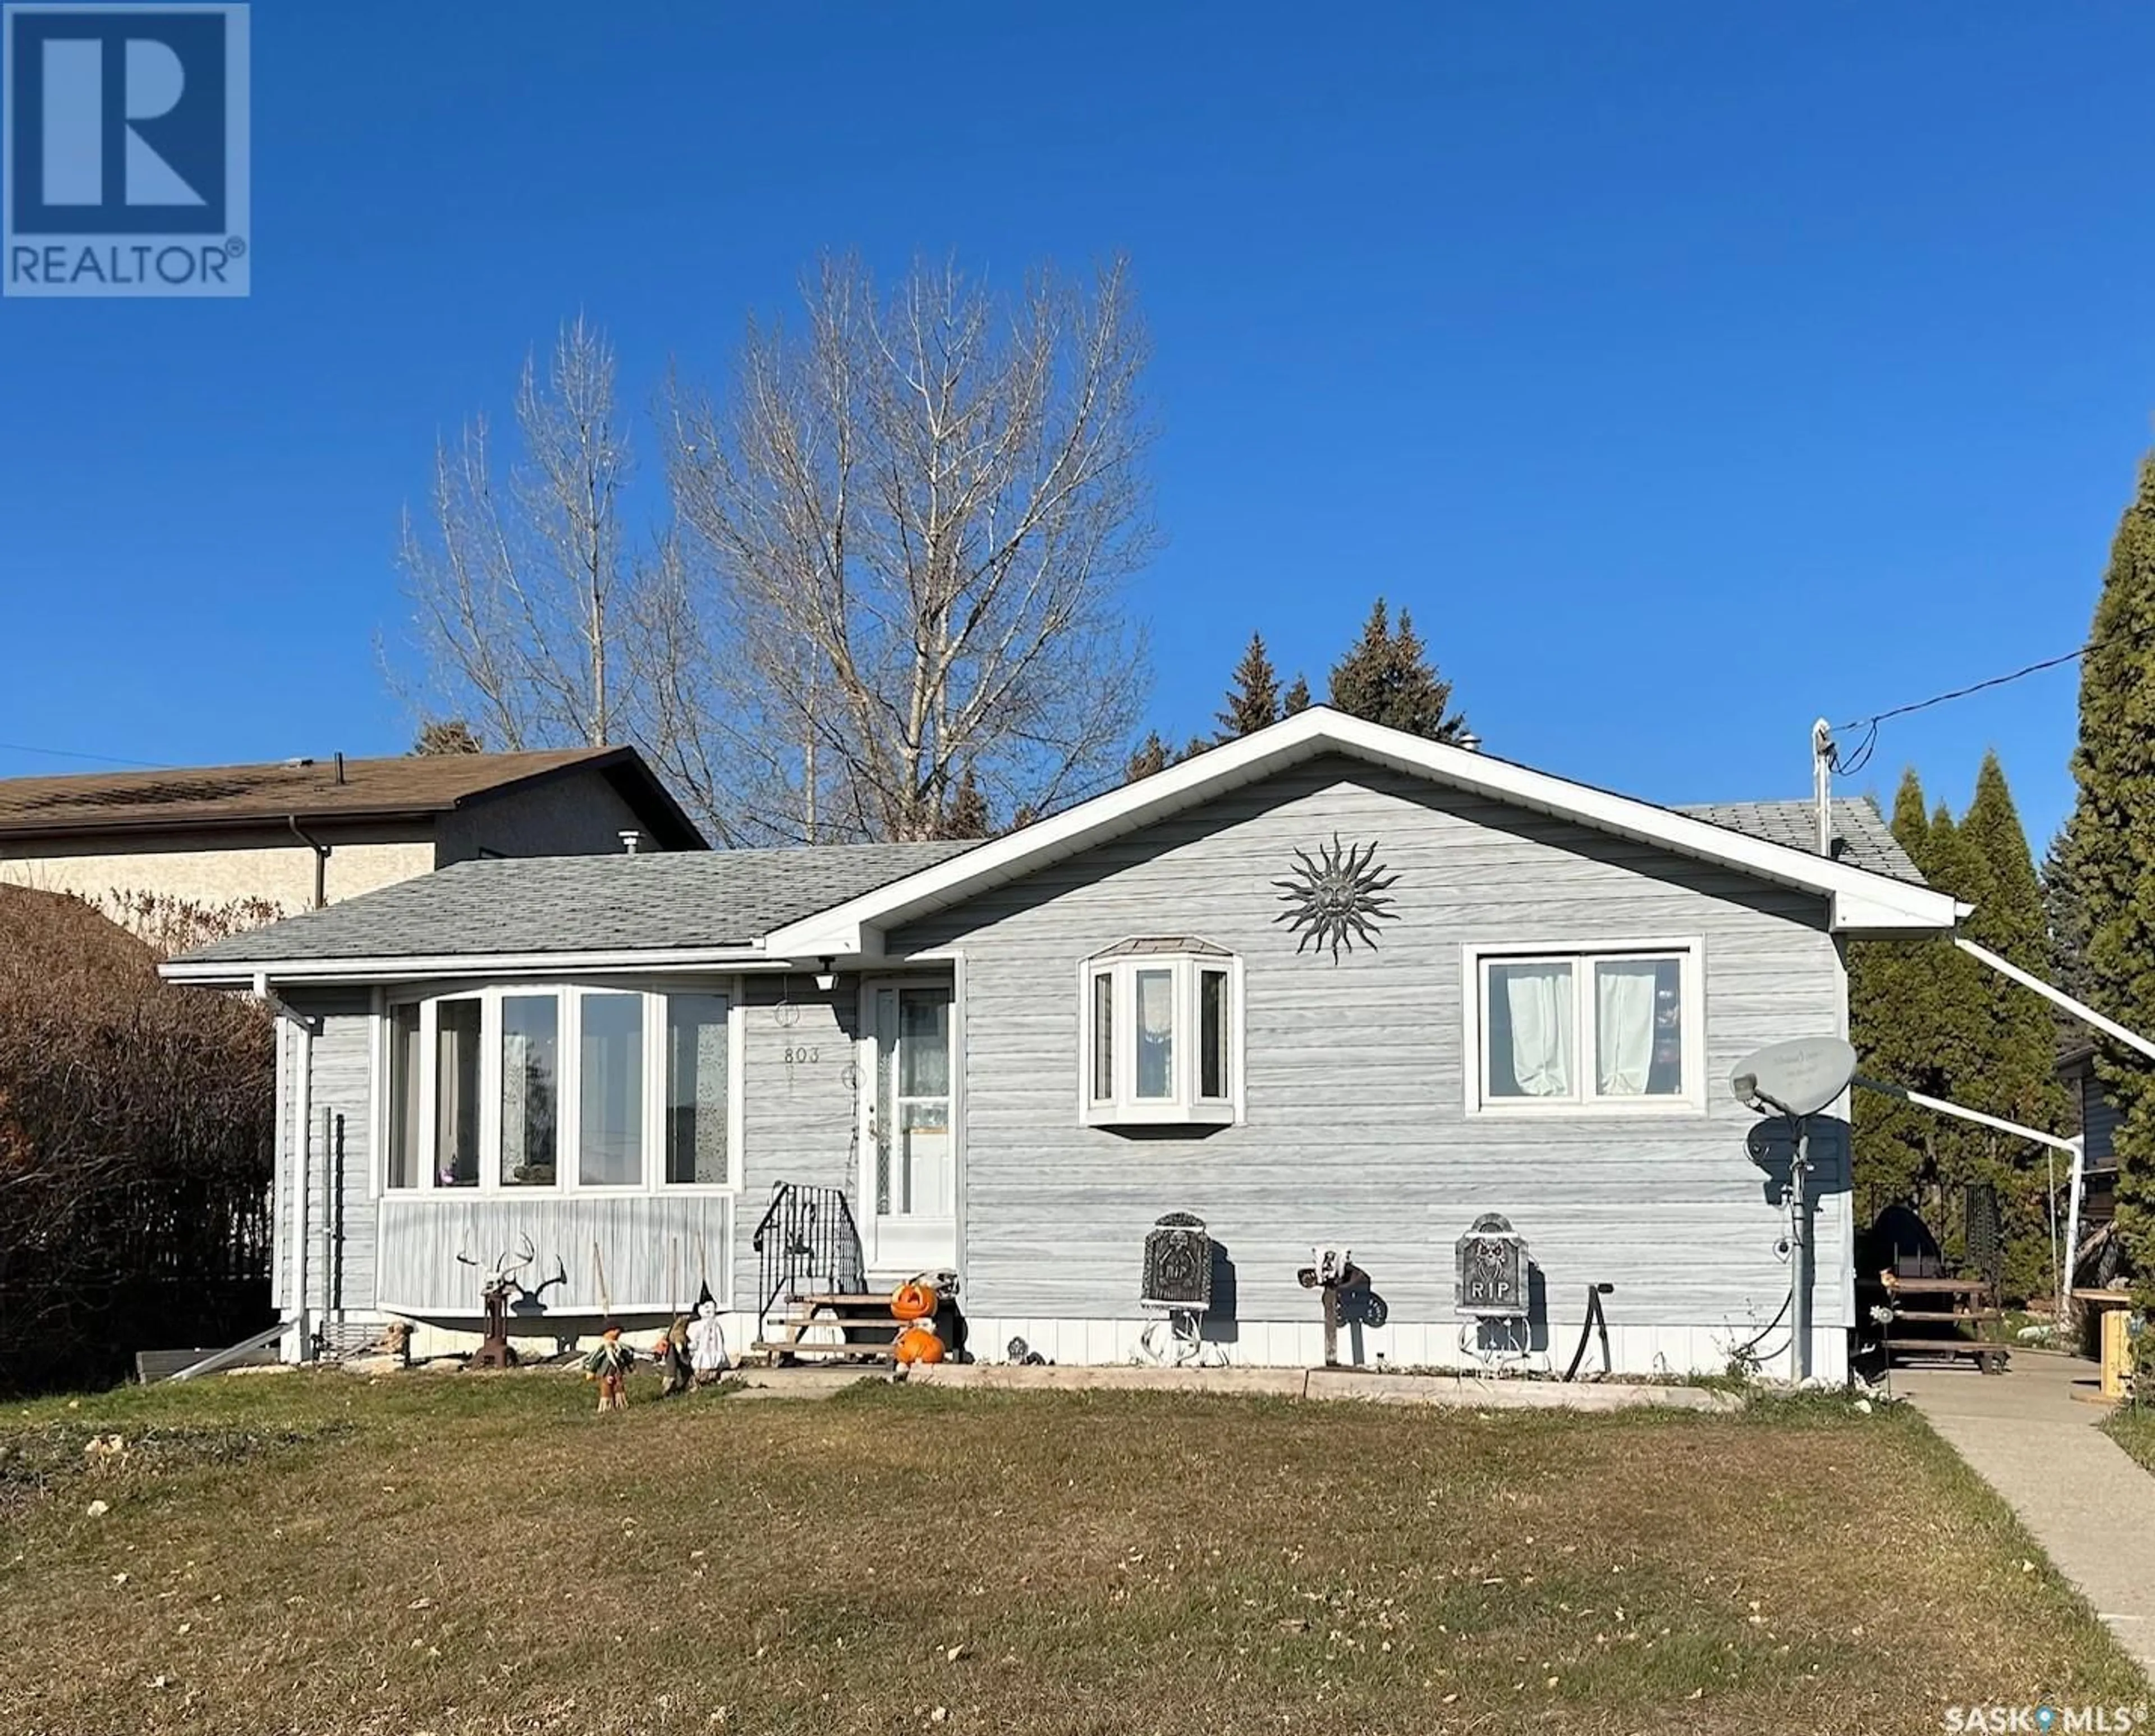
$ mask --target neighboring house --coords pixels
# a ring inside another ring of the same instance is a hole
[[[703,850],[702,836],[632,748],[294,760],[279,764],[115,772],[0,781],[0,881],[105,901],[115,895],[155,895],[212,907],[258,899],[288,914],[310,910],[470,858],[622,853],[625,833],[633,832],[642,849]]]
[[[1316,1246],[1349,1248],[1381,1298],[1349,1354],[1400,1365],[1460,1363],[1455,1243],[1482,1213],[1507,1214],[1533,1261],[1533,1345],[1561,1365],[1600,1283],[1618,1369],[1716,1371],[1747,1343],[1771,1366],[1787,1356],[1789,1279],[1772,1139],[1730,1091],[1731,1070],[1767,1042],[1846,1031],[1845,936],[1947,935],[1966,908],[1925,886],[1867,804],[1837,804],[1835,855],[1798,848],[1805,803],[1669,810],[1316,708],[995,841],[566,861],[477,861],[200,950],[165,967],[175,980],[235,989],[264,982],[288,1011],[286,1127],[305,1129],[305,1164],[282,1160],[279,1297],[291,1319],[472,1324],[482,1264],[529,1237],[537,1253],[520,1330],[586,1332],[606,1302],[624,1319],[682,1306],[708,1281],[741,1339],[770,1303],[752,1240],[776,1190],[827,1186],[847,1196],[869,1282],[955,1270],[975,1354],[999,1359],[1014,1336],[1060,1362],[1127,1360],[1148,1319],[1139,1301],[1147,1232],[1168,1212],[1195,1213],[1218,1244],[1209,1338],[1244,1363],[1308,1364],[1321,1354],[1319,1300],[1297,1281]],[[1845,1115],[1815,1122],[1812,1366],[1828,1376],[1846,1369],[1853,1259]],[[1295,924],[1359,910],[1365,928],[1336,955]],[[1339,853],[1387,904],[1308,878]]]
[[[2084,1145],[2083,1160],[2084,1191],[2081,1218],[2081,1237],[2115,1219],[2118,1167],[2112,1139],[2121,1115],[2103,1089],[2096,1071],[2096,1051],[2093,1044],[2081,1044],[2060,1052],[2056,1063],[2058,1075],[2072,1097]]]

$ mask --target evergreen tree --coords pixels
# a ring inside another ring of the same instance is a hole
[[[1311,702],[1311,694],[1305,677],[1298,673],[1284,695],[1282,704],[1282,716],[1292,716],[1308,709]]]
[[[2077,999],[2086,1001],[2091,989],[2087,963],[2091,919],[2088,902],[2082,890],[2083,850],[2073,816],[2069,817],[2051,841],[2041,868],[2041,886],[2054,984]],[[2053,1009],[2062,1044],[2085,1042],[2088,1028],[2060,1009]]]
[[[1930,1033],[1938,1019],[1929,942],[1857,940],[1848,947],[1850,1033],[1865,1075],[1927,1091],[1939,1083],[1930,1070]],[[1938,1180],[1932,1148],[1936,1117],[1931,1113],[1879,1093],[1857,1092],[1853,1100],[1853,1183],[1859,1224],[1869,1224],[1888,1205],[1908,1205],[1931,1221],[1939,1208]],[[1912,766],[1905,771],[1897,795],[1891,826],[1896,839],[1919,867],[1929,851],[1929,819],[1920,779]]]
[[[934,833],[937,838],[947,840],[983,839],[992,834],[991,817],[985,793],[980,790],[971,766],[966,766],[957,786],[946,801]]]
[[[1149,732],[1144,742],[1132,754],[1126,763],[1124,778],[1126,783],[1137,781],[1164,770],[1170,762],[1169,751],[1156,729]]]
[[[1994,752],[1986,755],[1978,773],[1974,797],[1959,827],[1958,837],[1981,865],[1981,897],[1965,928],[1969,938],[2028,971],[2048,979],[2054,969],[2042,887],[2001,766]],[[2068,1121],[2066,1096],[2055,1070],[2056,1027],[2049,1002],[1994,971],[1980,969],[1984,1001],[1980,1059],[1970,1074],[1955,1081],[1957,1102],[2049,1131],[2058,1131]],[[2006,1288],[2015,1296],[2044,1295],[2052,1289],[2050,1187],[2057,1165],[2045,1149],[2009,1135],[1978,1130],[1989,1178],[1998,1188],[2006,1230]]]
[[[422,725],[410,753],[413,756],[479,754],[484,750],[482,744],[467,721],[460,718],[427,721]]]
[[[1331,704],[1352,715],[1432,740],[1454,741],[1467,730],[1464,716],[1449,710],[1451,688],[1431,663],[1406,611],[1400,611],[1396,631],[1390,624],[1386,602],[1378,598],[1359,639],[1330,673]]]
[[[2073,763],[2079,795],[2072,822],[2072,884],[2086,909],[2087,1001],[2096,1008],[2137,1032],[2155,1032],[2155,453],[2141,465],[2136,495],[2120,521],[2081,669],[2079,737]],[[2142,1286],[2155,1285],[2155,1079],[2143,1058],[2098,1048],[2098,1078],[2122,1115],[2113,1143],[2120,1165],[2117,1227]]]
[[[1223,740],[1232,740],[1270,725],[1280,717],[1277,677],[1260,634],[1254,633],[1234,673],[1224,709],[1216,716]]]

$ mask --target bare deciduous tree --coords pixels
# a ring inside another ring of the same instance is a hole
[[[1113,778],[1143,691],[1143,642],[1122,611],[1124,586],[1154,545],[1142,459],[1150,438],[1138,389],[1147,350],[1119,260],[1084,284],[1042,272],[1016,298],[999,298],[951,269],[915,268],[885,302],[857,263],[830,260],[805,287],[805,327],[750,328],[730,394],[717,405],[677,387],[671,393],[670,477],[679,536],[643,609],[666,630],[645,638],[647,702],[666,707],[667,770],[705,810],[730,812],[741,832],[770,838],[929,837],[939,832],[966,771],[993,808],[1042,810]]]
[[[466,717],[489,741],[507,750],[615,740],[624,697],[617,690],[625,622],[633,617],[634,559],[625,548],[619,505],[630,468],[630,444],[615,402],[615,356],[603,335],[581,317],[561,330],[543,377],[535,358],[526,362],[514,407],[521,450],[502,488],[497,482],[487,424],[482,417],[438,449],[427,534],[405,515],[398,558],[413,612],[419,679],[407,685],[423,714]]]

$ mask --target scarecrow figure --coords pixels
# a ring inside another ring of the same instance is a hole
[[[669,1397],[687,1390],[689,1385],[688,1329],[685,1317],[676,1315],[666,1332],[653,1345],[650,1354],[663,1378],[661,1397]]]
[[[688,1342],[694,1381],[699,1385],[707,1385],[716,1382],[729,1365],[715,1301],[707,1295],[699,1303],[695,1320],[688,1327]]]
[[[621,1341],[620,1328],[609,1319],[603,1327],[599,1344],[586,1356],[583,1366],[586,1379],[597,1381],[599,1388],[597,1410],[601,1413],[627,1408],[626,1376],[636,1362],[633,1349]]]

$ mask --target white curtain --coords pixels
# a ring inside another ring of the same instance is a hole
[[[1597,1090],[1603,1096],[1628,1097],[1646,1093],[1653,1060],[1657,984],[1661,967],[1656,961],[1602,962],[1595,966],[1597,1030],[1596,1052]]]
[[[1571,966],[1563,963],[1504,965],[1495,968],[1503,990],[1511,1027],[1513,1071],[1521,1093],[1533,1097],[1568,1096],[1573,1089],[1574,1008]]]

